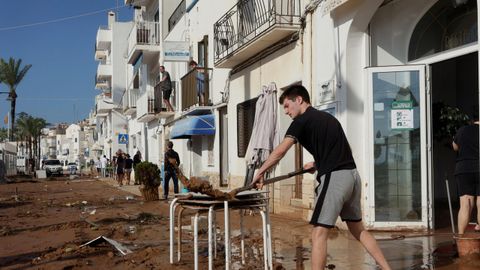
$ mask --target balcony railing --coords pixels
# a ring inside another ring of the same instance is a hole
[[[182,90],[182,101],[181,99],[182,110],[185,110],[192,106],[197,105],[203,106],[209,104],[209,71],[213,69],[209,68],[196,68],[198,69],[193,69],[181,78]],[[203,103],[201,103],[198,88],[203,88],[204,94],[203,99]]]
[[[252,42],[270,30],[275,27],[298,29],[301,25],[301,17],[300,0],[241,0],[225,14],[214,24],[215,62],[229,56],[235,51]]]
[[[132,56],[135,49],[136,51],[136,46],[140,45],[159,46],[161,41],[160,30],[160,24],[157,22],[140,21],[136,21],[133,26],[128,38],[128,55]]]
[[[139,95],[139,89],[132,88],[128,88],[125,92],[122,98],[123,110],[126,115],[131,114],[135,111],[138,97]]]

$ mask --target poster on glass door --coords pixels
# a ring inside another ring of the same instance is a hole
[[[409,130],[414,128],[413,101],[393,101],[391,107],[391,129],[396,130]]]

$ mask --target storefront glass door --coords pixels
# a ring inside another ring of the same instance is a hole
[[[384,67],[368,69],[369,86],[369,109],[370,113],[369,136],[368,144],[370,148],[370,178],[374,180],[369,186],[369,214],[369,223],[379,227],[391,227],[401,225],[424,227],[428,227],[426,142],[425,75],[425,66],[403,66],[399,67]]]

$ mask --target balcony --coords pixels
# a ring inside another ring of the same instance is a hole
[[[96,76],[98,80],[107,79],[111,79],[112,73],[112,66],[109,61],[105,62],[100,62],[97,68],[97,71]]]
[[[168,112],[163,101],[161,86],[160,82],[155,86],[153,91],[148,91],[139,97],[137,101],[137,110],[138,122],[149,122],[155,119],[164,118],[171,116],[175,114],[175,112]]]
[[[103,95],[97,95],[96,98],[96,103],[95,107],[97,116],[106,116],[113,108],[113,101],[109,98]]]
[[[97,73],[95,77],[95,88],[98,89],[103,90],[107,90],[111,89],[111,83],[110,79],[104,77],[100,78]]]
[[[144,6],[147,6],[151,0],[125,0],[125,5]]]
[[[185,110],[193,106],[203,106],[209,104],[209,72],[213,69],[209,68],[200,68],[198,69],[194,69],[190,71],[185,75],[181,78],[182,92],[182,101],[181,99],[182,110]],[[203,83],[204,90],[204,100],[203,105],[200,101],[197,92],[197,87]],[[203,76],[203,82],[201,80]]]
[[[154,56],[158,57],[160,53],[160,43],[161,39],[160,32],[160,24],[157,22],[140,21],[136,21],[133,26],[128,38],[128,48],[127,46],[128,63],[133,65],[138,58],[142,53],[146,57]]]
[[[131,115],[135,113],[136,111],[137,104],[137,100],[139,96],[139,89],[137,88],[132,88],[133,86],[132,84],[125,92],[122,98],[123,110],[124,114],[127,115]]]
[[[110,28],[109,30],[107,26],[100,26],[97,32],[95,48],[95,59],[97,60],[101,60],[100,55],[104,54],[105,51],[109,51],[111,47],[112,37],[112,31]]]
[[[215,52],[214,57],[215,67],[222,68],[232,68],[238,65],[274,44],[288,37],[301,29],[301,17],[300,0],[241,0],[217,21],[214,25],[214,48]]]

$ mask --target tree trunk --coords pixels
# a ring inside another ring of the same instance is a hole
[[[10,117],[10,128],[9,141],[14,141],[14,126],[15,116],[16,98],[14,97],[10,97],[12,98],[11,100]]]

